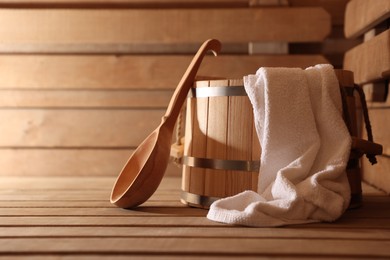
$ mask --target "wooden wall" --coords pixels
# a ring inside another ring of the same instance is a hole
[[[60,0],[0,0],[0,106],[0,175],[36,176],[41,175],[75,175],[116,176],[132,152],[148,133],[156,127],[167,105],[172,92],[201,42],[208,38],[217,38],[223,42],[223,51],[219,57],[206,57],[199,74],[204,76],[238,78],[254,72],[261,66],[305,67],[320,63],[329,62],[340,68],[343,53],[359,40],[347,41],[340,36],[346,0],[313,1],[305,0],[278,1],[230,0],[196,0],[190,1],[168,0]],[[176,174],[180,170],[171,165],[169,172]]]

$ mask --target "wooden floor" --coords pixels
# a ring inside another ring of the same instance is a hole
[[[124,210],[110,204],[109,197],[114,178],[102,177],[37,177],[31,178],[0,177],[0,255],[7,259],[127,259],[131,257],[143,259],[197,259],[201,258],[224,259],[228,258],[279,259],[311,259],[315,257],[322,259],[332,258],[341,259],[390,259],[390,198],[369,187],[365,187],[364,205],[361,209],[349,210],[338,222],[294,226],[279,228],[253,228],[230,226],[209,221],[205,216],[207,212],[204,210],[186,207],[179,203],[180,177],[166,177],[158,190],[148,202],[135,210]]]

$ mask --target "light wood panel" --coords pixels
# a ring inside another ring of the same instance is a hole
[[[0,88],[21,89],[112,89],[174,89],[192,59],[192,55],[128,55],[122,56],[104,55],[5,55],[0,58]],[[223,55],[216,57],[206,57],[197,75],[216,77],[240,78],[247,74],[254,73],[261,66],[306,67],[321,63],[327,63],[326,59],[320,55],[255,55],[251,56],[241,55]]]
[[[88,45],[92,44],[101,45],[107,44],[146,43],[200,43],[209,38],[216,38],[223,42],[275,41],[298,42],[322,41],[330,33],[330,17],[322,8],[277,8],[265,9],[259,8],[211,9],[168,9],[164,10],[154,9],[19,9],[0,9],[0,23],[8,26],[1,27],[0,34],[3,46],[10,45],[16,48],[18,44],[39,45],[68,45]],[[289,23],[289,30],[285,29],[285,23]],[[227,25],[230,30],[225,30]],[[189,32],[187,28],[192,28]]]
[[[81,1],[77,0],[11,0],[13,1],[5,0],[0,0],[0,6],[9,7],[31,7],[58,8],[70,7],[85,8],[87,7],[92,8],[169,8],[176,7],[174,8],[214,7],[247,7],[252,0],[198,0],[192,1],[170,0],[85,0]]]
[[[207,152],[208,113],[209,102],[209,98],[201,98],[197,99],[188,99],[187,101],[189,105],[187,111],[185,141],[185,151],[184,155],[201,158],[206,158]],[[184,166],[183,175],[183,190],[196,194],[203,194],[205,190],[204,186],[206,173],[205,169],[194,167]],[[195,83],[196,88],[209,87],[208,81],[199,81]],[[187,128],[189,130],[187,136]]]
[[[370,120],[375,140],[375,142],[379,143],[379,144],[383,145],[383,155],[385,155],[390,156],[390,136],[389,132],[390,126],[390,106],[386,106],[388,107],[376,108],[370,109],[369,112]]]
[[[370,30],[372,28],[389,18],[390,18],[390,0],[377,0],[373,1],[359,0],[353,0],[348,3],[346,10],[345,19],[345,34],[347,38],[354,38],[359,36]]]
[[[390,193],[390,158],[387,154],[387,156],[378,156],[377,158],[378,162],[377,164],[373,166],[366,160],[362,161],[362,169],[363,179],[368,183],[376,187],[385,192],[389,195]]]
[[[368,41],[361,44],[352,49],[345,54],[344,65],[344,69],[354,71],[355,81],[358,84],[362,84],[382,79],[382,73],[386,71],[390,70],[390,30],[388,30],[376,36]]]
[[[41,108],[50,109],[57,108],[86,109],[101,108],[110,109],[118,108],[127,109],[165,109],[173,92],[172,90],[122,90],[79,90],[75,89],[71,90],[39,89],[0,89],[0,108],[33,108],[37,109]]]
[[[289,5],[293,7],[300,7],[304,6],[309,7],[307,6],[318,7],[323,7],[331,16],[332,24],[335,25],[343,25],[344,23],[344,16],[346,4],[347,4],[349,0],[288,0]]]
[[[74,148],[135,148],[159,123],[164,114],[164,110],[136,110],[114,109],[14,109],[8,109],[6,110],[0,110],[0,132],[2,133],[0,137],[0,147],[34,147],[49,148],[53,147]]]
[[[0,148],[0,163],[1,167],[0,172],[0,176],[40,176],[44,175],[57,176],[117,176],[129,157],[133,151],[132,149],[111,149],[107,148],[101,149],[97,148],[91,149],[46,149],[32,148],[28,149],[8,148]],[[180,174],[180,169],[170,163],[168,172],[178,175]]]

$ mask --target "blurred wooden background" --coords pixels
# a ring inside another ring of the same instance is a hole
[[[206,38],[217,38],[223,42],[223,53],[216,58],[208,56],[198,73],[204,76],[238,78],[256,71],[261,66],[307,67],[315,64],[329,62],[337,68],[342,68],[344,53],[361,42],[361,38],[345,39],[343,31],[346,0],[194,0],[190,1],[168,0],[60,0],[0,0],[0,110],[0,175],[27,176],[49,175],[68,176],[76,175],[101,176],[116,176],[133,150],[160,121],[173,91],[198,47]],[[169,174],[179,174],[181,170],[170,165]]]

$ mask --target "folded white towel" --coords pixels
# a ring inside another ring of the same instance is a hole
[[[351,144],[351,138],[342,117],[342,106],[338,81],[331,65],[318,65],[304,70],[296,68],[260,68],[255,75],[244,76],[244,85],[253,107],[256,129],[262,149],[257,193],[252,191],[246,191],[231,197],[218,200],[211,205],[207,217],[212,220],[225,223],[260,227],[275,226],[323,221],[333,221],[342,215],[349,205],[350,197],[350,190],[345,170],[349,156]]]

